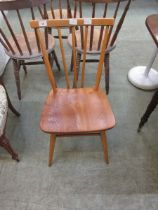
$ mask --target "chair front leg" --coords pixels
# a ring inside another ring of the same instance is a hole
[[[49,167],[53,164],[52,163],[54,152],[56,139],[56,135],[55,134],[51,134],[50,137],[50,141],[49,154],[49,161],[48,165]]]
[[[11,146],[7,137],[3,134],[0,138],[0,146],[4,148],[12,157],[12,159],[17,160],[15,161],[19,162],[19,159],[17,153],[15,153]]]
[[[107,164],[109,164],[108,153],[108,147],[107,143],[106,132],[105,131],[101,131],[100,136],[101,134],[101,139],[103,147],[104,154],[104,158]]]
[[[110,93],[109,92],[109,76],[110,78],[109,73],[110,68],[109,70],[110,66],[109,68],[110,58],[110,54],[108,53],[109,54],[105,54],[104,61],[105,76],[105,84],[106,94]]]
[[[19,100],[21,100],[21,95],[20,80],[19,72],[20,70],[20,66],[19,62],[15,59],[13,59],[14,71],[15,80],[17,89],[17,92]]]

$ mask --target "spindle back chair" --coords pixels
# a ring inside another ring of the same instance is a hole
[[[65,78],[66,84],[66,88],[59,88],[54,76],[48,57],[41,32],[41,28],[43,24],[40,23],[40,21],[31,21],[31,27],[37,30],[38,37],[43,54],[43,58],[45,62],[46,69],[52,88],[46,100],[41,117],[40,126],[43,131],[51,135],[50,142],[49,167],[51,164],[54,151],[55,144],[55,140],[57,136],[77,135],[100,135],[102,140],[104,151],[104,156],[107,163],[108,163],[108,158],[107,145],[105,131],[115,126],[115,121],[113,113],[108,99],[103,91],[99,87],[102,71],[104,60],[104,56],[110,37],[110,30],[114,23],[114,19],[104,19],[106,18],[98,19],[96,18],[87,20],[80,18],[82,19],[71,19],[55,20],[53,19],[49,20],[45,20],[44,27],[52,27],[57,29],[58,33],[61,52],[64,69]],[[95,83],[93,87],[85,87],[85,70],[87,46],[87,38],[88,28],[92,26],[97,27],[104,27],[103,39],[101,47],[100,57],[98,66],[97,70]],[[72,43],[73,61],[74,67],[72,84],[68,73],[66,53],[68,51],[64,49],[64,47],[61,30],[64,27],[70,28],[72,32]],[[77,72],[76,63],[76,54],[77,50],[76,45],[76,26],[83,26],[83,41],[84,39],[83,58],[81,80],[79,80]],[[73,82],[74,88],[71,88]]]
[[[109,64],[110,52],[115,48],[116,44],[116,40],[123,24],[125,18],[131,2],[131,0],[74,0],[75,2],[75,15],[78,11],[80,18],[84,18],[90,16],[93,18],[97,17],[101,17],[105,18],[107,17],[111,17],[115,18],[115,23],[111,29],[110,31],[111,37],[104,59],[105,73],[105,82],[106,92],[108,95],[109,91]],[[94,30],[93,26],[90,27],[88,34],[88,41],[87,48],[88,48],[87,52],[89,55],[93,55],[100,54],[100,51],[103,34],[103,28]],[[83,54],[83,33],[82,26],[81,26],[76,35],[77,39],[77,42],[76,42],[80,49],[78,49],[78,56],[77,54],[78,64],[77,68],[79,72],[80,61],[81,62],[81,58]],[[98,62],[98,58],[88,59],[87,58],[86,62]],[[72,47],[71,38],[71,33],[68,38],[68,42]]]
[[[42,14],[44,19],[47,17],[46,7],[46,3],[50,1],[46,0],[17,0],[9,1],[5,0],[5,1],[0,2],[0,9],[3,19],[2,26],[0,29],[0,41],[5,49],[6,54],[13,60],[15,80],[16,80],[17,91],[19,99],[21,99],[20,77],[19,74],[20,68],[22,65],[26,74],[27,72],[26,65],[39,64],[43,63],[43,59],[41,62],[38,58],[42,58],[41,50],[40,48],[36,30],[35,31],[29,30],[29,23],[30,19],[34,19],[38,17]],[[53,37],[48,33],[48,29],[45,29],[43,35],[45,39],[46,49],[49,54],[49,58],[53,64],[54,58],[59,69],[59,66],[56,55],[54,50],[54,46],[55,42]],[[8,9],[8,15],[4,12]],[[41,13],[42,10],[45,13]],[[43,8],[43,10],[40,9]],[[28,22],[28,27],[27,25]]]

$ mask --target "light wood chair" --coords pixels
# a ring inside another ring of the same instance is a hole
[[[40,64],[43,63],[42,55],[37,37],[37,33],[31,30],[30,31],[29,23],[30,19],[35,19],[36,15],[39,19],[42,6],[44,13],[45,17],[47,16],[46,7],[46,3],[50,1],[46,0],[33,0],[35,1],[27,0],[22,0],[24,1],[19,0],[9,1],[5,0],[0,2],[0,10],[3,18],[3,22],[1,23],[2,27],[0,29],[0,41],[4,48],[7,55],[12,59],[14,67],[14,72],[18,96],[20,100],[21,98],[20,78],[19,73],[22,65],[26,75],[27,72],[26,65]],[[58,62],[54,48],[55,42],[54,37],[48,34],[48,30],[45,30],[42,35],[45,39],[46,48],[52,65],[54,59],[57,66],[60,71],[60,66]],[[9,10],[8,15],[5,14],[5,10]],[[28,22],[28,27],[27,25]]]
[[[109,88],[110,66],[110,53],[116,46],[116,42],[117,38],[122,26],[128,10],[131,2],[131,0],[74,0],[75,2],[75,13],[79,12],[79,14],[80,18],[84,18],[89,16],[90,13],[92,18],[99,17],[111,17],[115,18],[115,23],[113,27],[111,27],[110,34],[111,34],[111,38],[109,44],[108,43],[108,48],[104,57],[105,77],[105,85],[107,95],[109,92]],[[93,58],[90,58],[86,59],[86,62],[97,62],[99,61],[97,57],[100,52],[101,45],[102,41],[102,38],[103,28],[99,29],[94,29],[93,25],[88,31],[88,35],[87,54]],[[76,43],[78,47],[77,60],[78,60],[77,65],[77,69],[79,72],[80,66],[80,62],[84,61],[83,60],[82,58],[83,56],[83,34],[82,25],[76,33]],[[71,33],[68,38],[68,43],[69,41],[70,46],[72,46],[71,37]],[[87,8],[84,10],[85,6]],[[71,66],[71,71],[72,69],[72,64]]]
[[[49,162],[49,166],[51,166],[55,145],[56,137],[60,136],[87,135],[100,135],[103,144],[104,154],[105,161],[108,163],[108,151],[106,137],[106,130],[113,128],[115,124],[115,119],[109,102],[107,97],[103,91],[99,87],[101,77],[102,73],[102,69],[104,61],[104,56],[110,37],[110,32],[114,22],[114,18],[108,19],[89,19],[87,24],[84,19],[75,19],[75,25],[71,21],[67,19],[59,20],[47,20],[44,25],[48,27],[53,27],[57,28],[63,63],[66,83],[66,88],[58,88],[53,73],[49,60],[47,52],[44,44],[44,40],[42,36],[42,31],[40,28],[41,24],[40,21],[31,21],[31,27],[36,29],[42,52],[45,63],[46,69],[52,88],[46,100],[41,117],[40,126],[43,131],[50,134],[50,143]],[[85,71],[88,31],[90,26],[99,27],[99,26],[104,27],[103,39],[101,49],[100,57],[96,75],[96,79],[94,87],[84,87],[85,79]],[[66,57],[62,38],[61,27],[66,27],[71,28],[72,34],[72,43],[73,59],[74,69],[73,73],[75,77],[71,83],[68,74],[68,69],[66,63]],[[75,43],[76,38],[76,34],[75,26],[82,26],[84,31],[83,36],[84,40],[83,57],[82,73],[79,88],[79,79],[77,74],[76,63],[76,55],[77,49]],[[71,88],[73,82],[74,88]]]

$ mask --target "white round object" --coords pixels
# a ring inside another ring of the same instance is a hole
[[[153,90],[158,88],[158,73],[155,69],[151,68],[148,75],[145,74],[146,70],[146,66],[139,66],[132,68],[128,73],[128,80],[135,86],[141,89],[148,90]]]

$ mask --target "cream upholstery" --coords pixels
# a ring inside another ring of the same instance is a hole
[[[2,134],[3,134],[6,122],[8,107],[8,105],[6,93],[4,88],[1,84],[0,87],[0,136],[2,136]]]

